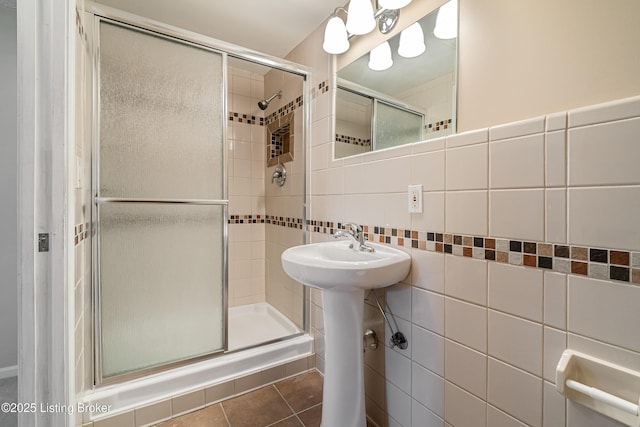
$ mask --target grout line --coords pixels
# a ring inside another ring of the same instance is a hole
[[[224,417],[226,421],[228,426],[231,426],[231,424],[226,413],[222,404],[222,402],[220,402],[217,404],[221,406],[220,407],[222,411]]]
[[[294,409],[289,403],[285,397],[282,394],[278,388],[274,383],[273,386],[276,391],[280,396],[292,412],[292,415],[288,416],[287,417],[283,419],[278,421],[279,422],[290,418],[293,416],[294,417],[304,426],[304,425],[297,415],[296,411]],[[276,424],[277,422],[270,424],[271,425]]]

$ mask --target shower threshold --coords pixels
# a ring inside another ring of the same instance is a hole
[[[284,338],[302,332],[293,322],[272,306],[265,302],[241,306],[233,307],[229,308],[228,325],[228,331],[229,335],[228,344],[229,351],[233,351]]]

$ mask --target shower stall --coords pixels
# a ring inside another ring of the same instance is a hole
[[[92,115],[93,119],[91,236],[93,276],[91,291],[93,302],[93,398],[98,401],[103,385],[111,385],[109,394],[126,382],[168,372],[178,372],[181,391],[196,377],[203,384],[216,382],[216,371],[227,378],[232,371],[224,367],[226,357],[238,361],[246,355],[255,365],[240,364],[247,370],[260,370],[260,356],[304,337],[306,352],[310,352],[306,289],[283,274],[279,255],[289,246],[305,243],[306,172],[305,149],[309,128],[310,74],[305,67],[98,5],[91,12],[93,60]],[[272,184],[273,163],[285,163],[289,175],[283,187]],[[286,137],[288,157],[275,152],[273,135]],[[270,131],[287,116],[286,130]],[[284,350],[282,358],[298,353]],[[199,373],[187,370],[196,365]],[[264,363],[274,365],[273,357]]]

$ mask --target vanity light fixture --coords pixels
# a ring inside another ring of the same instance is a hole
[[[399,55],[406,58],[413,58],[422,54],[426,49],[424,38],[424,34],[419,22],[416,22],[402,31],[400,37],[398,51]]]
[[[439,8],[433,35],[441,39],[451,39],[457,37],[457,23],[458,19],[457,0],[451,0]]]
[[[349,33],[356,35],[363,35],[373,31],[376,25],[373,8],[370,0],[350,0],[348,8],[347,17],[346,28]]]
[[[329,20],[325,29],[323,45],[323,50],[328,53],[333,54],[340,54],[346,52],[350,47],[347,30],[344,22],[341,18],[337,16],[337,12],[340,10],[346,11],[342,8],[337,8]]]
[[[394,28],[398,20],[400,8],[409,4],[412,0],[379,0],[380,7],[374,12],[371,0],[350,0],[347,11],[343,8],[336,8],[326,25],[324,34],[323,49],[330,54],[340,54],[346,52],[349,47],[348,39],[356,35],[364,35],[374,30],[377,20],[379,30],[382,34],[386,34]],[[337,16],[339,10],[343,11],[347,14],[346,25],[341,23],[342,19]]]
[[[399,9],[403,7],[408,5],[411,1],[412,0],[378,0],[380,7],[387,9]]]
[[[391,48],[388,42],[386,41],[370,51],[369,56],[369,60],[368,67],[372,70],[377,71],[381,71],[385,70],[389,68],[393,65],[393,61],[391,52]]]

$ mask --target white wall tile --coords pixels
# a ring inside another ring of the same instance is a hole
[[[637,137],[640,132],[640,117],[622,121],[572,129],[568,133],[568,153],[569,185],[575,186],[592,185],[603,185],[636,184],[640,183],[640,168],[637,163],[640,158],[640,145]]]
[[[391,383],[387,382],[387,411],[390,417],[391,417],[402,427],[409,427],[411,424],[411,396],[405,393]]]
[[[542,423],[542,379],[489,357],[488,372],[488,402],[507,413],[524,422],[534,427],[540,427]]]
[[[486,308],[449,298],[445,299],[445,337],[482,352],[486,352],[487,342],[487,312]]]
[[[488,234],[487,219],[487,191],[465,191],[463,192],[448,192],[446,195],[445,206],[445,232],[451,233],[475,235],[484,236]]]
[[[408,197],[407,193],[402,193],[386,194],[379,196],[384,205],[384,224],[392,225],[395,227],[400,228],[411,229],[412,225],[412,220],[413,214],[408,213],[407,203]]]
[[[393,315],[411,321],[411,287],[403,284],[398,284],[396,285],[385,288],[386,303],[387,307],[393,314]],[[370,300],[372,304],[375,304],[375,298],[371,295]],[[376,291],[379,297],[383,293]]]
[[[550,132],[545,135],[545,182],[547,187],[554,186],[566,186],[566,130],[561,131]]]
[[[488,315],[488,351],[489,355],[536,375],[542,376],[543,331],[542,325],[509,315],[489,310]]]
[[[526,425],[516,419],[494,407],[488,404],[487,420],[488,420],[487,424],[492,427],[526,427]]]
[[[562,243],[566,243],[567,225],[567,220],[566,191],[563,187],[562,189],[546,189],[545,192],[546,201],[545,206],[546,211],[545,224],[545,242]]]
[[[640,371],[640,353],[587,338],[569,333],[567,336],[568,348],[576,351],[581,352],[636,371]]]
[[[411,184],[423,184],[423,191],[440,191],[444,190],[445,174],[445,151],[435,151],[422,154],[416,154],[411,157]]]
[[[410,394],[411,392],[412,364],[409,358],[385,346],[385,378],[406,393]]]
[[[453,135],[447,137],[446,143],[447,148],[452,148],[481,143],[488,142],[488,128],[482,128],[484,129],[475,130],[461,133]]]
[[[481,305],[487,305],[487,262],[470,258],[449,255],[445,257],[445,294],[451,296]]]
[[[612,419],[594,411],[587,407],[574,402],[568,399],[567,406],[567,427],[622,427],[624,425]]]
[[[413,324],[411,331],[411,340],[413,345],[411,347],[411,358],[413,362],[417,363],[439,375],[444,377],[445,371],[445,351],[444,338],[440,335],[434,333]]]
[[[489,266],[489,307],[538,322],[542,322],[543,304],[543,274],[541,270],[524,267],[492,262]]]
[[[637,225],[637,220],[640,216],[640,187],[600,187],[596,188],[575,188],[569,189],[568,200],[568,243],[592,247],[605,247],[635,250],[640,250],[640,229]]]
[[[568,112],[568,126],[573,127],[582,126],[610,121],[619,120],[640,116],[640,96],[627,98],[613,101],[572,110]]]
[[[490,191],[490,201],[489,232],[491,236],[539,241],[544,241],[544,189],[532,189],[530,190],[496,190]]]
[[[567,276],[562,273],[544,271],[544,324],[561,329],[566,329],[566,284]]]
[[[555,370],[559,360],[567,346],[567,334],[564,332],[553,328],[545,327],[544,330],[544,359],[543,363],[544,367],[544,379],[555,384]]]
[[[566,129],[567,125],[567,112],[561,112],[557,113],[553,113],[546,116],[546,123],[545,130],[548,132],[562,130]]]
[[[450,340],[445,340],[445,379],[482,399],[486,399],[487,375],[487,356],[483,354],[454,342]]]
[[[412,397],[417,401],[440,417],[444,417],[444,405],[445,401],[444,390],[444,379],[419,365],[413,362],[412,367]]]
[[[553,384],[544,381],[543,388],[543,427],[564,427],[566,418],[565,399],[563,395],[558,392]]]
[[[494,126],[489,129],[489,136],[491,141],[510,138],[514,138],[531,134],[544,132],[545,128],[545,116],[535,118]]]
[[[447,190],[467,190],[486,189],[488,185],[488,144],[478,144],[459,148],[448,149],[446,153],[446,165],[445,170],[446,178],[445,182]]]
[[[412,288],[412,322],[419,326],[441,335],[444,335],[444,297],[431,292],[426,291],[416,288]]]
[[[411,253],[412,258],[411,273],[411,284],[421,288],[443,293],[445,288],[445,254],[425,251],[423,250],[413,249]]]
[[[412,427],[444,427],[444,420],[436,415],[418,402],[414,400],[412,402]]]
[[[451,425],[457,427],[483,427],[487,426],[486,421],[486,411],[487,405],[485,401],[480,399],[448,382],[446,382],[444,391],[445,395],[445,420]]]
[[[640,323],[640,311],[638,307],[640,303],[640,287],[576,276],[569,276],[567,300],[568,308],[568,331],[640,352],[640,328],[635,327]]]
[[[437,231],[444,230],[445,226],[445,192],[423,192],[423,212],[410,214],[412,230]],[[404,194],[406,200],[407,194]],[[405,205],[405,210],[407,209]]]
[[[544,161],[545,153],[544,134],[536,134],[518,138],[502,140],[489,144],[490,169],[490,188],[528,188],[544,186]]]
[[[438,137],[440,138],[435,138],[428,140],[421,141],[411,144],[412,148],[412,152],[415,154],[423,153],[433,151],[444,150],[446,145],[446,137]]]
[[[411,169],[411,157],[407,156],[387,160],[367,162],[363,164],[363,179],[365,183],[365,187],[364,191],[368,193],[403,193],[407,191],[407,186],[410,181]]]

